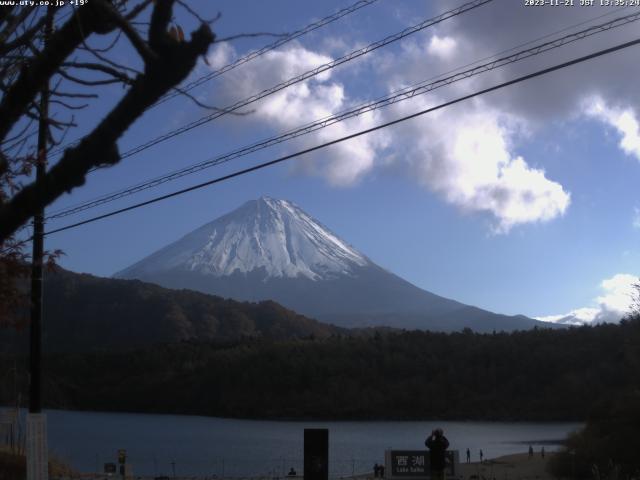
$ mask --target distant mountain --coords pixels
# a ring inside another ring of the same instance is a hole
[[[453,331],[468,327],[478,332],[507,331],[554,325],[521,316],[500,315],[445,298],[421,289],[380,267],[291,202],[266,197],[246,203],[234,211],[207,224],[116,274],[117,278],[139,279],[171,288],[186,288],[240,300],[258,301],[270,299],[307,316],[345,327],[386,326],[401,328]]]
[[[374,264],[292,203],[263,196],[258,200],[248,202],[236,210],[198,229],[114,276],[125,278],[149,276],[168,271],[195,273],[212,278],[229,277],[238,274],[244,276],[257,274],[263,280],[291,278],[314,281],[325,281],[345,276],[353,276],[356,269],[369,266]]]
[[[124,350],[166,343],[193,342],[231,342],[246,338],[265,338],[277,340],[310,337],[325,338],[344,330],[304,317],[271,301],[256,303],[243,303],[188,290],[174,290],[139,281],[103,278],[61,270],[56,273],[46,275],[43,303],[43,341],[45,350],[71,352],[98,350]],[[26,350],[28,331],[17,333],[3,328],[0,332],[0,350]]]

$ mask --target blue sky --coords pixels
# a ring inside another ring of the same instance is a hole
[[[264,195],[291,200],[377,263],[428,291],[497,312],[575,322],[617,318],[629,305],[630,284],[640,274],[640,220],[637,181],[640,170],[638,48],[634,48],[473,100],[299,159],[135,211],[47,237],[46,249],[64,249],[63,267],[106,277],[248,200]],[[592,7],[524,7],[522,2],[496,0],[263,100],[244,116],[226,116],[123,161],[119,166],[91,174],[86,184],[49,208],[51,212],[215,156],[489,56],[583,22],[558,37],[638,10]],[[222,107],[463,3],[450,1],[379,0],[373,4],[236,69],[192,91],[201,100]],[[639,30],[636,22],[623,27],[399,104],[202,172],[112,204],[50,223],[50,229],[196,183],[405,115],[493,84],[633,38]],[[251,32],[292,32],[353,3],[348,1],[301,2],[292,0],[264,1],[190,1],[203,16],[223,15],[213,27],[219,38]],[[184,98],[176,98],[145,114],[120,142],[121,152],[208,113]],[[198,77],[268,43],[274,39],[261,37],[216,43],[209,52],[209,65],[200,64],[191,78]],[[106,87],[101,99],[79,117],[81,125],[76,135],[95,124],[123,89]],[[115,53],[122,62],[137,61],[124,41]],[[194,21],[178,7],[175,21],[190,32]]]

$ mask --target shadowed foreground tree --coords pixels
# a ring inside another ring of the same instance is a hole
[[[625,392],[616,394],[609,390],[607,399],[593,408],[585,427],[581,430],[569,436],[564,449],[550,461],[549,469],[553,476],[578,479],[588,478],[616,480],[621,479],[640,478],[640,405],[640,387],[637,382],[637,374]],[[627,332],[619,353],[634,372],[640,371],[640,316],[636,297],[636,303],[630,316],[621,322]]]
[[[138,2],[93,0],[80,6],[60,8],[46,7],[0,6],[0,324],[6,324],[20,306],[21,284],[15,280],[27,274],[26,263],[29,259],[23,252],[26,237],[18,232],[36,213],[65,193],[84,184],[88,172],[96,168],[117,164],[120,160],[117,141],[142,113],[170,90],[174,88],[191,72],[200,56],[204,56],[215,37],[207,23],[184,2],[172,0],[142,0]],[[68,130],[75,126],[73,111],[87,107],[105,85],[121,84],[125,90],[123,96],[82,139],[68,148],[36,183],[32,174],[33,165],[44,161],[44,152],[36,151],[34,139],[40,117],[47,123],[47,146],[60,144]],[[200,25],[187,40],[179,26],[173,24],[174,5],[186,10]],[[126,65],[112,58],[113,48],[125,41],[134,53],[132,62]],[[46,85],[50,85],[50,100],[54,113],[47,114],[40,109],[39,97]],[[46,42],[44,38],[48,15],[54,27]]]
[[[550,461],[550,470],[555,476],[569,478],[617,479],[636,478],[640,475],[640,459],[638,455],[640,444],[640,391],[636,390],[613,399],[597,407],[583,429],[571,435],[567,440],[565,448]]]

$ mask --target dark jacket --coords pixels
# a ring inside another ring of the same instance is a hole
[[[431,435],[426,439],[425,444],[430,449],[430,469],[434,471],[443,471],[445,468],[445,452],[449,445],[448,441],[444,435],[439,436]]]

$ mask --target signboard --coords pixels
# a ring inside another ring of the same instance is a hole
[[[423,478],[430,478],[430,473],[429,454],[428,450],[387,450],[385,453],[385,477],[392,479],[402,479],[409,478],[413,480]],[[459,461],[458,451],[445,451],[445,458],[446,463],[445,472],[445,476],[455,476],[456,466]]]
[[[390,472],[392,477],[425,477],[428,470],[428,458],[424,451],[391,451],[391,468],[386,468],[387,472]]]
[[[39,413],[28,413],[27,418],[27,480],[48,480],[48,462],[47,439],[46,418],[45,414]]]

